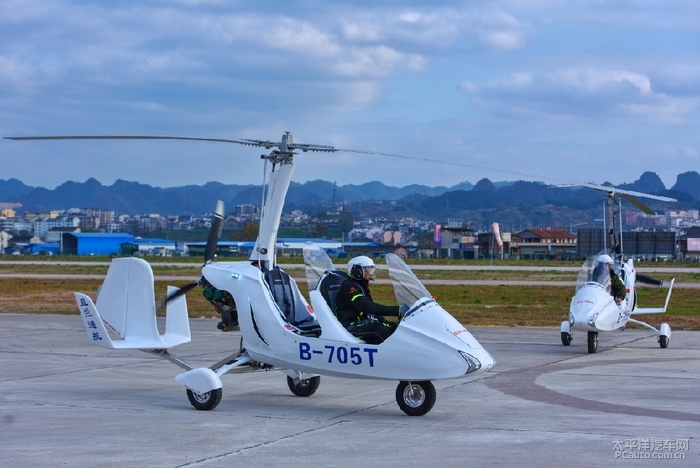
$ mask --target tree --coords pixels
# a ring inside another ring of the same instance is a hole
[[[431,231],[417,237],[418,248],[424,249],[433,248],[435,244],[434,243],[434,231]]]
[[[343,211],[338,215],[338,226],[342,233],[346,234],[352,230],[354,226],[354,222],[353,217],[349,212]]]
[[[315,237],[322,238],[327,236],[328,228],[326,224],[320,221],[315,224],[315,225],[311,227],[310,232],[311,236]]]
[[[259,232],[259,223],[252,221],[246,221],[240,229],[233,231],[231,235],[231,239],[234,240],[243,241],[256,240]]]

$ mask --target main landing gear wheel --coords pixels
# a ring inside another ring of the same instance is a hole
[[[399,406],[408,416],[421,416],[426,414],[431,410],[435,403],[436,399],[436,391],[431,381],[410,382],[406,381],[401,381],[398,385],[396,391],[396,399]]]
[[[669,343],[669,338],[668,336],[660,335],[658,341],[661,349],[662,348],[667,348]]]
[[[588,334],[588,353],[596,353],[598,345],[598,332],[593,332],[589,331]]]
[[[307,397],[313,395],[317,390],[320,384],[320,376],[316,376],[309,379],[296,380],[288,376],[287,379],[288,386],[292,393],[297,396],[303,397]]]
[[[204,393],[197,393],[187,388],[187,395],[192,406],[198,410],[212,410],[220,403],[222,396],[222,389],[220,388]]]
[[[562,343],[564,346],[568,346],[571,344],[572,340],[572,335],[569,333],[565,332],[561,332],[561,339]]]

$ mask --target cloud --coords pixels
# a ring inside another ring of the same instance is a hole
[[[215,0],[169,0],[101,2],[74,0],[7,0],[0,6],[0,123],[6,134],[131,133],[277,139],[287,129],[304,141],[428,156],[470,158],[486,166],[509,157],[549,171],[552,158],[572,164],[568,159],[589,163],[595,153],[607,160],[610,154],[653,155],[649,142],[700,152],[697,134],[700,70],[697,64],[698,7],[690,2],[576,0],[568,3],[549,0],[504,0],[497,2],[462,0],[299,1],[289,8],[274,3]],[[41,175],[21,159],[40,146],[0,141],[9,165],[3,166],[6,176],[61,181],[89,176],[135,178],[150,183],[158,177],[170,184],[207,181],[210,166],[223,167],[230,162],[230,150],[203,149],[202,163],[192,164],[192,145],[128,145],[47,144],[43,147],[52,166]],[[363,171],[340,170],[343,177],[354,177],[356,182],[381,177],[424,182],[452,177],[455,183],[468,178],[455,170],[441,176],[428,169],[396,173],[394,164],[377,162],[370,176],[364,173],[366,161],[343,156],[349,167],[361,167]],[[226,182],[251,179],[238,161],[235,171],[216,171]],[[664,159],[669,171],[688,170],[681,150]],[[89,156],[98,152],[117,164],[95,164]],[[562,157],[576,147],[575,159]]]
[[[526,72],[514,73],[507,77],[482,84],[463,82],[461,86],[462,90],[482,105],[503,113],[513,113],[534,112],[541,115],[555,117],[565,116],[583,118],[617,115],[622,114],[648,121],[671,124],[684,122],[687,116],[695,112],[700,102],[697,96],[676,96],[655,91],[651,79],[647,74],[621,70],[589,69],[565,69],[552,72]]]

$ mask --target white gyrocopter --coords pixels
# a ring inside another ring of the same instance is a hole
[[[568,320],[561,323],[560,331],[562,344],[567,347],[572,343],[574,331],[587,332],[588,353],[597,352],[599,332],[618,330],[624,330],[629,322],[651,329],[657,333],[660,348],[668,348],[671,333],[670,325],[663,323],[658,329],[644,322],[631,318],[631,315],[664,313],[667,309],[675,279],[666,282],[647,277],[636,272],[633,259],[624,257],[622,241],[622,216],[618,216],[619,224],[616,231],[615,214],[621,212],[621,197],[627,199],[647,214],[654,214],[652,210],[635,198],[640,196],[668,202],[677,201],[672,198],[615,189],[611,187],[601,187],[597,189],[607,191],[606,202],[609,222],[608,239],[604,236],[603,240],[610,243],[602,251],[587,258],[578,274],[575,293],[571,301]],[[668,288],[664,306],[656,308],[641,308],[637,306],[636,282],[649,284]],[[611,294],[611,278],[607,264],[612,261],[614,273],[618,275],[625,287],[626,297],[618,304]]]
[[[166,297],[156,303],[153,272],[147,261],[136,258],[119,258],[113,260],[95,301],[87,294],[76,292],[75,297],[90,341],[105,348],[141,350],[171,361],[185,370],[175,380],[184,386],[190,403],[198,410],[212,410],[222,398],[222,375],[229,373],[277,369],[286,374],[289,388],[297,396],[310,396],[318,389],[321,375],[353,378],[399,380],[396,392],[397,404],[407,415],[418,416],[428,413],[435,403],[436,391],[430,380],[457,378],[492,369],[496,361],[461,324],[440,306],[400,258],[391,254],[387,255],[387,264],[398,303],[405,310],[394,333],[380,345],[367,344],[349,333],[334,316],[333,305],[340,275],[325,252],[313,243],[304,248],[311,305],[303,297],[294,281],[276,265],[276,240],[282,209],[293,171],[295,151],[339,151],[329,146],[295,144],[288,132],[280,142],[253,140],[229,140],[176,137],[85,136],[81,137],[18,137],[25,140],[76,139],[173,139],[229,142],[274,149],[264,158],[269,172],[258,238],[248,262],[213,262],[223,223],[223,202],[219,201],[205,252],[205,262],[200,280],[182,288],[169,287]],[[241,335],[241,345],[231,354],[208,367],[196,368],[170,353],[169,349],[191,340],[185,293],[197,286],[204,288],[204,295],[222,313],[237,314]],[[166,309],[165,331],[161,335],[157,327],[156,313],[162,306]]]

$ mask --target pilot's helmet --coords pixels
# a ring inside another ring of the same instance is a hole
[[[614,262],[611,256],[606,254],[605,254],[598,256],[597,260],[599,264],[613,265],[615,263]]]
[[[365,256],[359,256],[355,257],[348,262],[347,267],[348,274],[355,279],[360,280],[364,279],[364,272],[367,271],[370,273],[370,279],[374,279],[376,270],[376,267],[373,261],[369,257]]]

